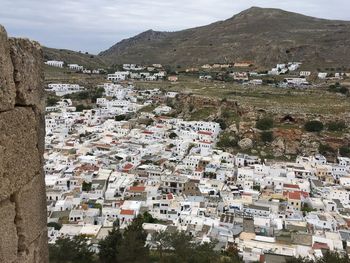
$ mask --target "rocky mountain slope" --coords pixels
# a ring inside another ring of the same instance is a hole
[[[67,63],[72,63],[81,65],[87,68],[95,69],[96,68],[102,68],[106,66],[106,64],[104,58],[91,54],[87,54],[70,50],[62,49],[57,49],[45,47],[43,47],[44,57],[45,60],[61,60],[66,62]]]
[[[271,66],[276,63],[287,61],[296,61],[307,62],[312,68],[329,66],[350,67],[350,22],[320,19],[276,9],[269,9],[253,7],[224,21],[220,21],[209,25],[176,32],[159,32],[150,30],[129,39],[124,40],[116,44],[109,49],[100,53],[99,57],[110,63],[159,63],[173,65],[197,65],[207,63],[240,61],[241,60],[249,60],[260,66]]]

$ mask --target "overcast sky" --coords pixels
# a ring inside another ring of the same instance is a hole
[[[171,0],[44,0],[0,0],[0,24],[4,25],[11,36],[22,36],[37,40],[45,46],[85,51],[92,53],[97,53],[109,47],[122,39],[130,37],[149,29],[168,31],[173,31],[208,24],[220,20],[224,20],[245,9],[254,6],[279,8],[317,17],[333,19],[350,20],[350,0]]]

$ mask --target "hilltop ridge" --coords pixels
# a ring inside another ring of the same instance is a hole
[[[349,54],[350,50],[350,21],[331,20],[316,18],[282,10],[269,8],[252,7],[226,20],[217,22],[204,26],[173,32],[164,32],[149,30],[131,38],[120,41],[107,50],[100,53],[99,57],[110,63],[138,63],[142,64],[153,63],[159,63],[173,65],[197,65],[206,63],[229,62],[240,60],[251,60],[262,66],[270,66],[276,63],[295,60],[303,62],[309,62],[311,66],[326,65],[348,66],[350,62]]]

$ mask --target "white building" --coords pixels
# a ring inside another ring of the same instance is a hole
[[[113,74],[108,74],[107,79],[111,81],[123,81],[127,79],[130,74],[130,72],[128,71],[119,71],[121,72],[116,72]]]
[[[328,74],[329,73],[323,72],[319,72],[318,74],[318,78],[321,79],[326,79]]]
[[[63,68],[64,63],[63,61],[49,60],[51,61],[46,61],[45,64],[47,65],[56,67]]]
[[[77,64],[68,64],[68,68],[72,70],[82,71],[84,69],[83,66],[81,66]]]
[[[46,91],[50,91],[55,92],[56,95],[59,96],[63,96],[69,94],[75,93],[84,90],[84,88],[77,84],[69,84],[55,83],[51,83],[53,84],[48,84],[48,89],[47,87]]]
[[[311,72],[309,71],[300,71],[299,75],[302,77],[307,77],[311,75]]]

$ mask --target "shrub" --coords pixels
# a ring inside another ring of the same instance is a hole
[[[46,105],[50,107],[51,106],[55,106],[59,100],[58,98],[54,97],[48,97],[47,100]]]
[[[91,107],[83,105],[84,104],[80,104],[76,106],[76,111],[79,112],[83,112],[81,111],[85,110],[91,109]]]
[[[264,142],[272,142],[273,140],[273,133],[270,131],[265,131],[261,133],[260,136],[261,140]]]
[[[171,132],[169,135],[170,140],[171,139],[176,139],[174,138],[178,137],[176,133],[175,132]]]
[[[84,181],[82,184],[82,191],[88,192],[91,191],[92,185],[91,181],[90,183],[88,183]]]
[[[338,93],[344,94],[348,94],[349,92],[348,88],[345,87],[340,85],[339,83],[335,83],[337,84],[333,84],[329,86],[328,91]]]
[[[222,148],[227,148],[236,147],[238,143],[237,139],[232,135],[234,134],[224,133],[221,137],[219,141],[217,143],[217,147]]]
[[[94,256],[94,252],[92,250],[92,244],[88,242],[87,238],[83,236],[76,236],[72,238],[67,237],[63,237],[58,238],[55,244],[49,244],[49,262],[56,263],[62,262],[87,263],[91,263],[95,262]]]
[[[332,121],[327,124],[327,129],[330,131],[344,131],[342,130],[346,129],[346,125],[344,121]]]
[[[115,117],[115,121],[122,121],[126,119],[126,116],[124,115],[116,115]]]
[[[75,96],[77,100],[85,100],[89,98],[89,93],[86,91],[82,91],[84,92],[79,92],[75,94],[77,96]]]
[[[273,128],[274,122],[273,124],[273,119],[269,117],[265,117],[263,118],[258,120],[256,124],[256,128],[262,130],[268,130],[272,128]]]
[[[47,225],[47,227],[52,227],[56,230],[60,230],[62,226],[61,224],[54,222],[49,222]]]
[[[227,124],[226,124],[225,120],[221,119],[216,119],[218,120],[214,120],[218,123],[219,123],[221,129],[224,130],[227,128]]]
[[[350,147],[348,146],[341,146],[343,147],[339,148],[339,152],[340,156],[345,157],[350,157]]]
[[[319,153],[324,154],[331,153],[335,153],[335,151],[330,145],[326,144],[320,144],[319,149]]]
[[[323,130],[324,126],[322,122],[315,120],[311,121],[309,121],[305,123],[304,128],[306,131],[311,132],[319,132]]]

